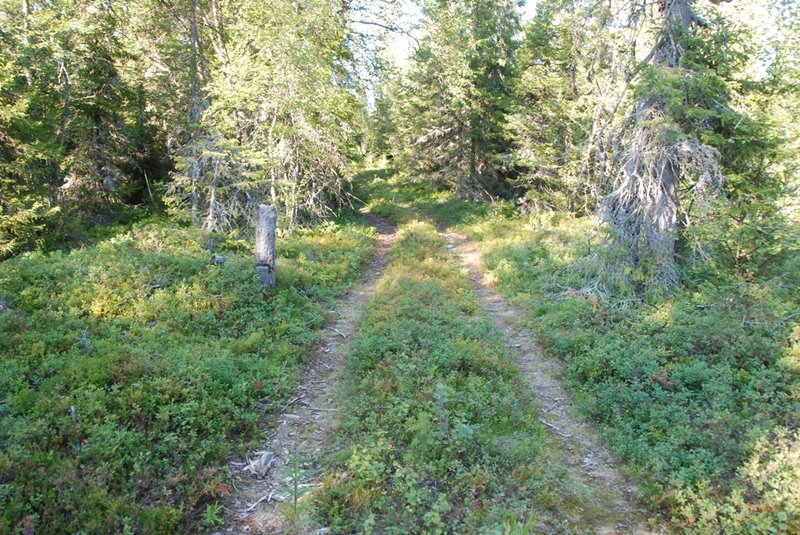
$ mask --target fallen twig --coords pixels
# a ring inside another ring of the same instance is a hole
[[[306,397],[307,394],[303,394],[301,395],[296,397],[287,403],[281,410],[281,411],[285,410],[292,405],[298,401]]]
[[[558,427],[551,423],[541,418],[538,420],[543,424],[552,429],[560,436],[564,438],[571,438],[571,435],[566,434],[561,431]]]
[[[268,502],[272,500],[273,496],[275,493],[274,489],[267,495],[262,496],[261,498],[254,503],[249,506],[245,511],[245,512],[249,512],[253,510],[260,504],[265,501]]]
[[[548,413],[550,412],[561,404],[562,403],[557,401],[548,407],[544,409],[543,410],[544,413]]]

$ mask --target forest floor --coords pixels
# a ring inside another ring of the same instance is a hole
[[[476,245],[463,234],[452,232],[442,232],[448,243],[448,247],[467,272],[476,289],[476,293],[483,308],[504,336],[507,346],[514,349],[518,357],[518,366],[532,392],[541,416],[540,421],[554,434],[570,476],[588,492],[587,498],[595,505],[600,513],[587,522],[593,533],[649,533],[643,522],[645,511],[640,505],[642,497],[636,485],[620,471],[616,461],[599,438],[580,417],[563,382],[563,364],[543,354],[534,335],[520,324],[520,312],[514,309],[496,292]]]
[[[363,211],[279,237],[278,287],[268,291],[253,282],[251,242],[157,220],[140,222],[71,252],[30,253],[4,262],[0,275],[0,443],[0,531],[124,532],[319,533],[661,533],[669,527],[692,533],[800,533],[800,437],[799,255],[773,277],[755,280],[703,266],[685,268],[685,289],[647,301],[622,292],[605,298],[585,293],[587,259],[599,252],[589,219],[562,213],[523,214],[507,202],[468,202],[386,170],[365,173],[355,180]],[[228,257],[224,267],[208,263],[216,252]]]
[[[417,532],[468,531],[516,533],[654,533],[637,487],[619,469],[601,441],[578,416],[561,379],[561,365],[543,356],[532,334],[514,320],[520,315],[495,292],[476,248],[465,235],[447,231],[415,208],[383,199],[379,217],[366,211],[365,216],[380,234],[376,249],[364,269],[364,280],[341,303],[315,354],[306,367],[297,393],[275,419],[264,423],[270,434],[266,442],[243,461],[232,463],[232,492],[225,507],[233,513],[224,531],[238,533]],[[401,228],[397,244],[395,223]]]
[[[278,238],[278,286],[269,292],[254,282],[252,245],[243,239],[204,232],[163,220],[144,221],[69,252],[33,253],[3,262],[0,271],[0,497],[0,533],[44,531],[103,533],[190,533],[220,525],[223,499],[228,492],[219,465],[254,448],[260,414],[277,412],[294,398],[304,364],[315,347],[329,308],[354,286],[374,245],[374,232],[363,222],[345,218]],[[212,253],[226,256],[225,266],[209,263]],[[66,489],[44,493],[41,489]]]
[[[285,533],[298,531],[304,495],[319,484],[321,456],[330,443],[330,435],[337,426],[339,407],[337,400],[337,387],[343,373],[344,359],[351,340],[358,326],[365,304],[370,298],[388,262],[388,253],[394,240],[396,227],[385,219],[369,214],[363,215],[376,231],[376,243],[373,252],[363,268],[362,280],[345,298],[341,299],[324,328],[319,345],[302,372],[302,381],[295,394],[278,415],[262,424],[269,436],[265,442],[242,462],[231,461],[231,484],[233,491],[227,498],[225,507],[230,513],[224,531],[228,533]]]

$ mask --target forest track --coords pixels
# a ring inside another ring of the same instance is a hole
[[[555,532],[587,529],[594,534],[637,534],[662,533],[662,529],[648,528],[645,520],[646,510],[637,504],[641,499],[638,487],[621,473],[614,460],[595,433],[580,418],[562,381],[563,367],[557,360],[545,357],[537,344],[533,333],[519,325],[520,313],[512,308],[496,291],[486,274],[481,255],[469,238],[461,234],[441,231],[441,235],[447,242],[450,253],[467,272],[474,285],[481,306],[501,332],[507,345],[517,353],[519,368],[540,407],[542,424],[546,426],[557,444],[573,484],[591,507],[579,508],[575,513],[575,518],[561,519],[565,524],[552,527]]]
[[[336,389],[344,369],[347,351],[360,322],[363,310],[388,264],[388,253],[394,241],[396,226],[380,217],[367,213],[362,214],[376,230],[377,236],[375,249],[364,267],[361,281],[338,305],[323,330],[320,342],[312,357],[304,367],[301,383],[292,399],[269,425],[270,435],[264,444],[243,462],[232,462],[231,493],[225,505],[227,516],[226,526],[218,533],[285,533],[298,530],[292,524],[293,483],[297,478],[300,492],[317,487],[322,470],[320,459],[321,454],[330,449],[330,436],[335,430],[339,420],[337,412]],[[299,470],[295,470],[294,458],[298,459]]]

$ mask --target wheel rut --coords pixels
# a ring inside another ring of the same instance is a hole
[[[290,401],[267,427],[271,433],[261,447],[243,460],[231,462],[231,493],[226,501],[227,523],[220,533],[286,533],[293,529],[286,511],[292,499],[293,481],[297,478],[301,492],[316,487],[321,474],[320,457],[330,444],[329,436],[335,431],[339,419],[336,397],[336,388],[343,372],[347,350],[360,322],[363,310],[388,263],[388,254],[395,237],[395,226],[383,218],[366,213],[365,217],[375,229],[377,234],[375,249],[364,267],[361,281],[347,296],[338,302],[337,308],[323,329],[320,342],[312,357],[304,367],[301,383]],[[295,470],[294,457],[298,458],[299,470]]]
[[[661,529],[648,528],[645,522],[645,509],[638,505],[640,493],[636,485],[623,475],[616,466],[614,460],[595,433],[580,419],[560,378],[564,369],[559,361],[545,357],[537,345],[534,335],[519,324],[519,312],[513,309],[495,290],[486,275],[480,253],[467,237],[458,233],[441,232],[451,254],[465,269],[474,285],[481,305],[501,332],[507,345],[517,353],[519,367],[541,410],[541,421],[553,435],[572,483],[589,506],[576,509],[575,518],[563,519],[562,526],[551,526],[553,532],[570,531],[589,527],[591,533],[606,534],[626,533],[633,534],[660,533]]]

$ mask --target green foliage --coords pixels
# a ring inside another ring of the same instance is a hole
[[[566,508],[571,499],[556,481],[559,476],[544,446],[544,431],[520,383],[517,370],[494,328],[477,311],[477,302],[467,278],[449,261],[442,242],[430,224],[415,222],[402,226],[389,266],[352,345],[348,359],[342,416],[349,446],[337,462],[337,469],[328,477],[317,500],[320,516],[337,532],[430,533],[502,531],[503,525],[524,524],[530,518],[547,514],[546,508]],[[560,493],[559,507],[546,497]]]
[[[455,187],[460,195],[467,197],[503,191],[502,179],[508,170],[502,154],[510,148],[503,129],[510,106],[510,78],[513,72],[515,41],[519,23],[514,0],[493,1],[479,0],[452,2],[423,2],[427,32],[414,54],[408,75],[399,82],[399,89],[394,92],[396,123],[402,155],[401,163],[410,171],[447,188]]]
[[[229,230],[249,220],[258,199],[269,198],[292,225],[318,220],[328,216],[347,202],[347,164],[358,157],[356,147],[360,135],[357,117],[363,104],[349,89],[349,72],[343,65],[350,55],[346,41],[346,17],[329,2],[315,0],[306,2],[301,6],[280,0],[265,2],[249,1],[223,5],[215,16],[212,6],[198,6],[205,12],[211,11],[226,50],[215,57],[200,42],[198,51],[208,64],[208,74],[189,72],[202,87],[197,97],[202,103],[187,138],[177,153],[176,169],[167,195],[172,205],[190,210],[197,226],[201,224],[208,230]]]
[[[681,489],[676,496],[676,510],[681,521],[702,533],[773,533],[788,534],[800,531],[800,497],[797,492],[800,487],[800,460],[797,434],[779,430],[774,435],[760,440],[753,446],[749,459],[737,472],[733,485],[733,491],[727,496],[703,485],[695,489]]]
[[[163,156],[154,139],[154,131],[147,123],[148,114],[141,89],[125,67],[130,57],[124,38],[127,23],[111,5],[92,2],[40,2],[28,0],[21,2],[0,2],[0,15],[4,21],[0,36],[3,42],[0,54],[0,226],[1,257],[34,248],[42,243],[42,225],[48,223],[48,230],[76,216],[94,223],[115,218],[114,209],[121,203],[134,203],[144,200],[146,176],[157,171]]]
[[[374,109],[368,118],[366,137],[367,153],[375,158],[386,160],[394,160],[397,147],[392,146],[397,133],[397,128],[392,117],[392,100],[390,84],[385,81],[376,87]]]
[[[282,506],[282,512],[287,519],[293,535],[300,535],[307,526],[307,515],[311,504],[303,498],[312,490],[304,486],[300,486],[305,473],[301,468],[301,461],[296,451],[291,456],[289,463],[289,474],[284,480],[287,484],[286,491],[290,498],[289,501]]]
[[[218,468],[232,451],[231,437],[247,440],[255,430],[260,407],[269,410],[283,405],[296,387],[302,360],[314,342],[331,300],[348,289],[372,243],[367,229],[352,223],[332,223],[319,229],[299,232],[279,242],[278,289],[264,292],[255,279],[250,248],[238,241],[164,224],[135,224],[130,231],[69,253],[32,253],[4,262],[0,277],[0,445],[0,532],[10,532],[30,524],[39,532],[101,532],[172,533],[185,530],[196,521],[217,526],[221,512],[210,489],[219,481]],[[225,252],[225,268],[208,264],[212,251]]]
[[[221,515],[222,511],[222,506],[216,503],[207,505],[202,515],[202,523],[205,527],[210,528],[218,527],[224,524],[224,520]]]
[[[5,207],[5,212],[0,217],[0,259],[4,259],[26,251],[40,247],[43,241],[43,235],[48,219],[54,215],[55,210],[48,210],[44,204],[29,197],[24,198],[12,196]]]
[[[619,290],[607,302],[583,291],[588,256],[593,253],[589,220],[560,216],[529,218],[499,213],[482,217],[473,216],[457,228],[479,241],[497,287],[525,313],[525,323],[536,331],[547,352],[565,361],[567,382],[585,414],[600,426],[611,446],[645,481],[650,500],[666,508],[679,528],[702,533],[788,533],[796,530],[798,519],[796,436],[800,411],[800,343],[797,312],[800,301],[796,246],[769,251],[770,262],[750,264],[744,273],[731,264],[702,265],[684,272],[688,286],[670,297],[644,303]],[[796,236],[796,232],[785,226],[769,234]],[[723,228],[716,231],[720,240],[734,239]],[[464,202],[462,211],[475,212]]]
[[[515,173],[513,183],[524,206],[533,210],[568,209],[589,209],[593,208],[592,189],[595,185],[586,152],[593,117],[596,122],[604,112],[597,101],[598,88],[605,84],[608,73],[596,71],[598,65],[608,65],[612,45],[608,36],[602,41],[597,34],[603,29],[590,27],[594,20],[603,17],[607,8],[597,5],[595,14],[581,2],[553,1],[539,2],[535,18],[524,28],[525,36],[516,55],[516,73],[513,86],[513,111],[507,127],[514,146]]]
[[[0,203],[0,258],[42,246],[44,233],[61,238],[64,230],[75,230],[77,235],[66,234],[67,243],[81,236],[75,218],[91,225],[113,222],[124,207],[144,204],[161,207],[163,194],[171,207],[186,211],[194,225],[210,231],[229,230],[249,221],[258,202],[268,196],[293,225],[315,222],[331,215],[348,202],[348,165],[360,157],[361,129],[359,119],[365,106],[354,77],[348,30],[352,15],[328,2],[315,0],[299,5],[286,1],[223,3],[205,0],[193,0],[168,6],[156,0],[128,0],[112,3],[85,1],[1,0],[0,5]]]

